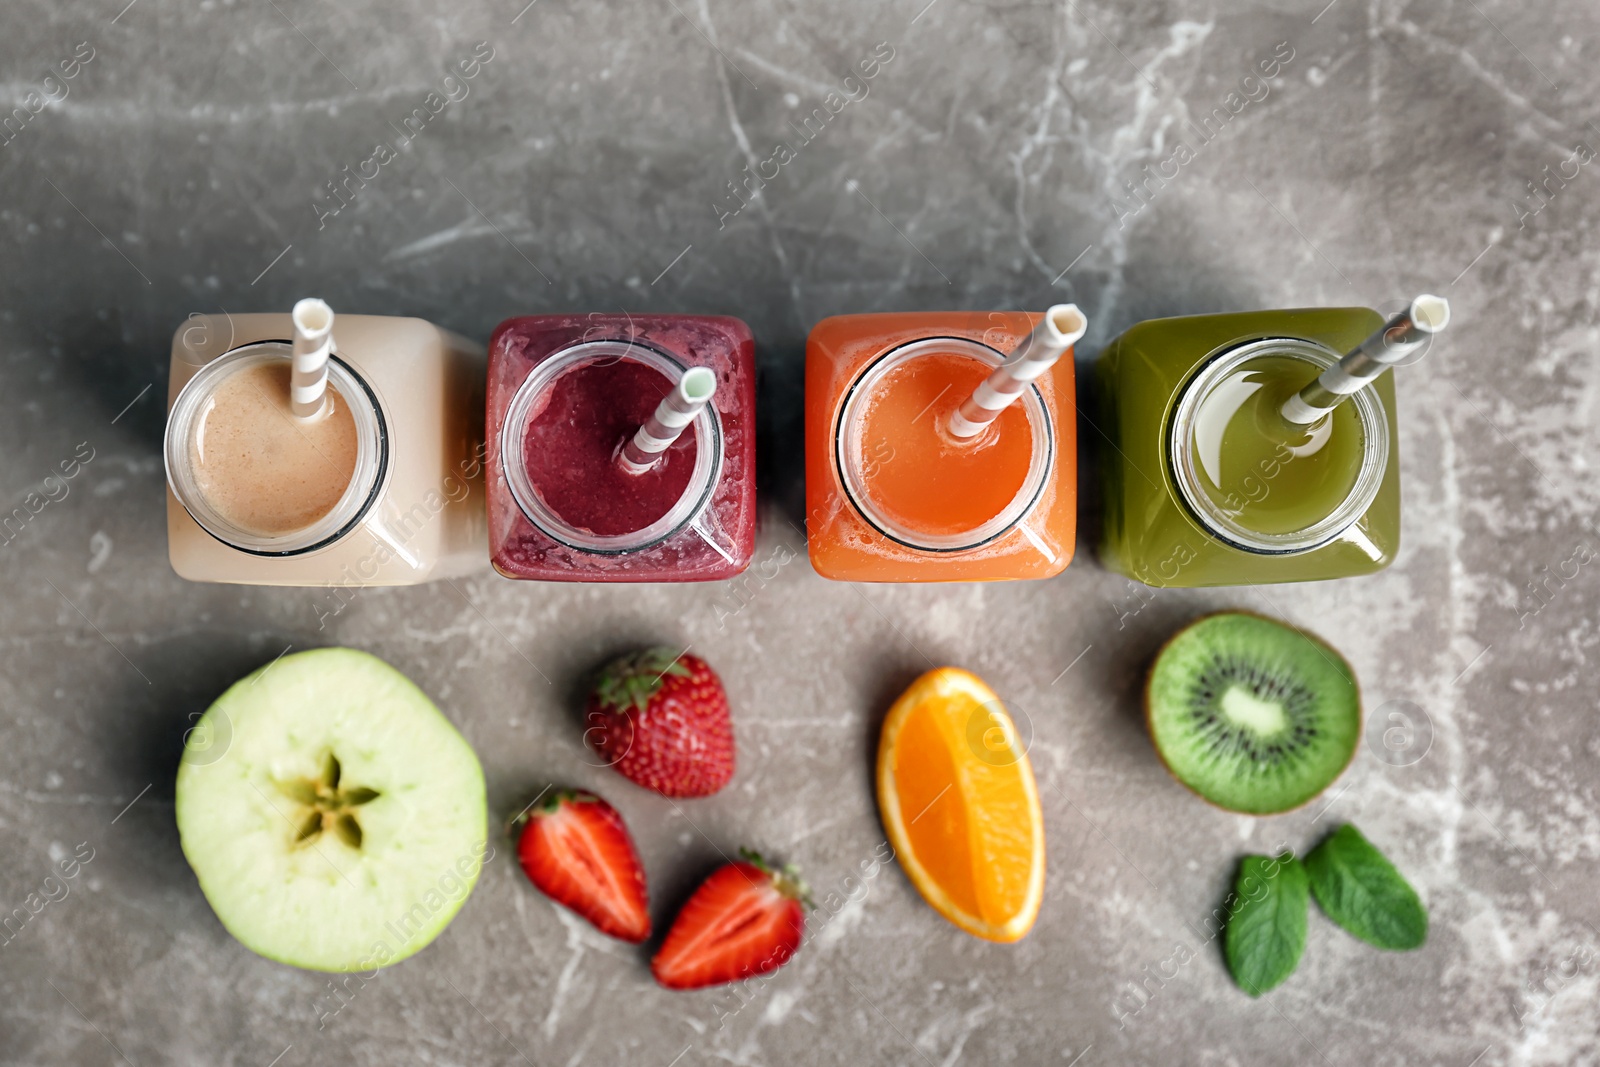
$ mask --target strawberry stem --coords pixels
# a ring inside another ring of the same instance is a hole
[[[667,676],[688,676],[692,672],[681,660],[684,653],[662,645],[623,655],[609,662],[601,669],[595,689],[596,696],[603,707],[617,712],[630,707],[643,712]]]
[[[570,790],[552,790],[547,786],[539,795],[506,821],[505,830],[507,837],[518,837],[522,829],[537,815],[554,814],[565,800],[595,799],[591,794]]]
[[[773,864],[756,851],[747,847],[741,847],[739,851],[740,857],[766,874],[781,894],[798,901],[807,909],[815,909],[809,888],[802,878],[800,868],[794,864],[786,864],[780,867]]]

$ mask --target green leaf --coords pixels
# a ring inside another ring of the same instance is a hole
[[[668,676],[683,677],[692,673],[687,665],[682,662],[683,653],[668,647],[654,647],[620,656],[603,667],[596,685],[596,693],[602,706],[608,710],[622,712],[630,708],[643,713]]]
[[[1296,969],[1305,947],[1309,907],[1307,873],[1300,861],[1289,854],[1279,857],[1247,856],[1242,860],[1224,935],[1224,950],[1228,967],[1237,984],[1252,996],[1259,996],[1282,983]]]
[[[1413,949],[1425,943],[1428,925],[1427,911],[1413,888],[1397,870],[1353,825],[1344,824],[1308,855],[1305,862],[1313,892],[1321,908],[1333,921],[1358,938],[1380,948],[1398,950]]]

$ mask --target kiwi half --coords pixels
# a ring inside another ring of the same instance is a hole
[[[1352,761],[1361,734],[1362,716],[1358,684],[1347,661],[1317,637],[1274,620],[1248,613],[1227,612],[1201,617],[1170,639],[1155,659],[1146,687],[1146,717],[1157,753],[1177,780],[1203,798],[1224,809],[1251,814],[1275,814],[1299,807],[1325,790]]]

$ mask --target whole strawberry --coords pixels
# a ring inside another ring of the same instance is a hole
[[[727,697],[719,677],[703,659],[664,648],[652,648],[618,657],[602,668],[586,703],[586,739],[623,775],[641,786],[671,797],[705,797],[723,788],[734,774],[735,750]]]

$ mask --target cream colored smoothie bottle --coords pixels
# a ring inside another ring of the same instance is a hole
[[[334,314],[318,301],[303,301],[295,313],[195,316],[176,332],[173,340],[165,446],[170,561],[177,574],[190,580],[241,584],[345,587],[412,584],[469,574],[487,566],[486,515],[483,494],[484,351],[481,346],[418,319]],[[326,313],[320,384],[311,415],[301,413],[298,324],[302,307],[314,304]]]

